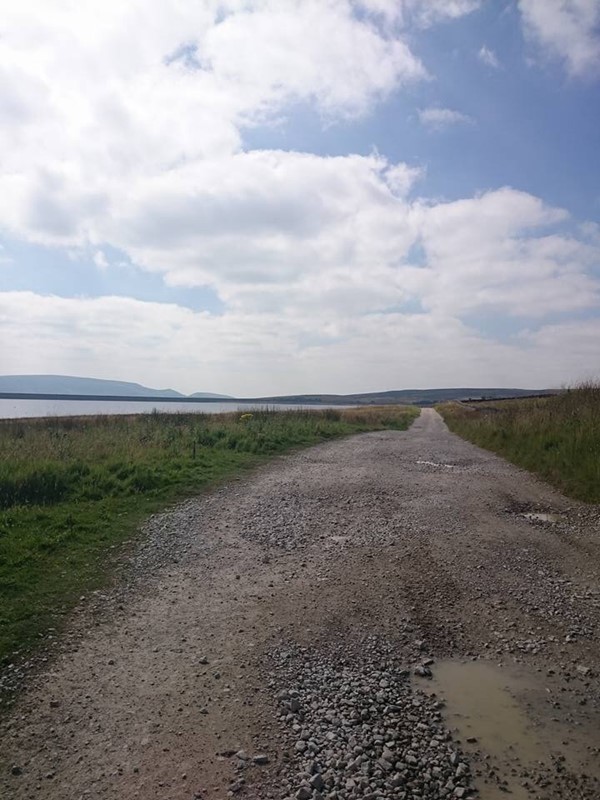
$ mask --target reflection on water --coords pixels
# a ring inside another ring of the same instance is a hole
[[[554,523],[559,521],[559,515],[554,513],[542,512],[527,512],[522,514],[523,517],[529,521],[534,522],[541,522]]]
[[[248,404],[215,402],[197,403],[121,401],[103,400],[95,400],[9,399],[0,399],[0,418],[25,418],[63,416],[98,415],[142,414],[157,411],[165,413],[218,413],[257,409],[278,409],[282,410],[299,409],[324,409],[332,406],[322,405],[283,405],[252,403]],[[334,406],[340,408],[346,406]]]

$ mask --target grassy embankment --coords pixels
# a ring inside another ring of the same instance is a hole
[[[142,519],[165,505],[238,473],[277,453],[351,433],[388,428],[406,429],[419,411],[408,406],[344,410],[255,412],[249,415],[152,414],[128,417],[86,417],[37,420],[0,421],[0,667],[16,650],[25,651],[67,613],[81,594],[107,583],[121,544],[135,535]]]
[[[554,397],[480,403],[469,405],[454,403],[443,404],[438,407],[450,429],[473,443],[497,453],[518,465],[537,474],[571,497],[593,503],[600,503],[600,385],[589,384],[565,391]]]

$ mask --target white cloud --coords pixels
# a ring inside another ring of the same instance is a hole
[[[381,157],[354,156],[327,158],[301,153],[277,151],[254,151],[196,165],[129,188],[118,201],[110,220],[100,220],[97,235],[127,252],[135,262],[147,269],[164,273],[168,283],[180,285],[212,285],[228,303],[282,302],[273,296],[273,286],[297,295],[300,286],[314,286],[325,279],[331,289],[337,282],[346,288],[359,275],[361,285],[404,257],[414,238],[409,218],[410,210],[403,198],[418,173],[404,165],[391,165]]]
[[[482,0],[357,0],[357,4],[373,13],[382,15],[389,21],[396,21],[406,25],[414,23],[424,27],[448,20],[457,19],[470,13],[480,7]]]
[[[242,151],[243,132],[249,127],[274,121],[297,101],[310,103],[330,119],[362,114],[379,98],[427,74],[400,34],[391,34],[371,20],[355,17],[350,0],[268,0],[204,2],[181,0],[175,9],[154,3],[151,14],[141,0],[125,4],[103,0],[81,0],[75,8],[68,0],[45,3],[25,0],[18,4],[4,4],[0,48],[2,73],[0,148],[4,156],[0,173],[0,227],[30,241],[67,245],[99,242],[119,209],[123,192],[142,202],[155,184],[180,182],[188,192],[209,194],[204,185],[193,185],[193,178],[210,179],[224,162]],[[224,178],[233,193],[236,174]]]
[[[2,127],[3,170],[18,177],[53,168],[70,181],[86,183],[99,171],[125,179],[130,175],[162,173],[173,166],[240,150],[242,127],[278,115],[290,102],[309,101],[330,117],[363,113],[378,98],[425,75],[425,70],[401,36],[390,36],[371,22],[355,18],[349,0],[219,2],[183,0],[175,7],[153,4],[151,14],[141,0],[125,4],[103,0],[81,0],[75,9],[67,0],[45,3],[26,0],[3,7],[0,61],[4,66],[1,111],[8,123]]]
[[[291,99],[313,99],[325,113],[337,115],[362,113],[373,99],[401,85],[425,77],[425,70],[401,38],[386,38],[376,27],[357,20],[353,15],[349,4],[336,1],[305,0],[300,3],[266,3],[250,4],[250,11],[232,14],[210,29],[199,48],[199,57],[219,79],[230,82],[242,96],[256,96],[255,111]]]
[[[97,250],[93,256],[93,261],[97,267],[101,270],[106,270],[110,266],[105,254],[102,250]]]
[[[478,57],[480,61],[486,65],[495,69],[500,69],[500,63],[497,56],[494,51],[489,48],[484,44],[480,49],[478,53]]]
[[[404,4],[399,0],[356,0],[356,5],[360,8],[374,15],[382,17],[389,22],[399,22],[403,21],[404,15]]]
[[[247,394],[315,389],[344,391],[397,385],[455,383],[460,363],[460,383],[550,382],[561,369],[577,369],[589,327],[569,339],[571,349],[555,359],[550,339],[560,334],[551,326],[509,345],[483,340],[461,320],[476,312],[536,317],[577,312],[597,304],[598,286],[591,269],[599,259],[600,245],[586,228],[577,237],[565,235],[566,214],[525,193],[504,189],[452,202],[430,202],[413,198],[422,169],[375,154],[328,157],[303,152],[244,149],[247,128],[274,123],[296,103],[306,103],[330,120],[364,113],[379,99],[427,74],[408,46],[405,25],[427,25],[470,12],[478,3],[363,0],[361,16],[349,0],[236,0],[156,4],[89,1],[22,2],[5,4],[0,49],[3,89],[0,95],[0,225],[18,239],[65,248],[70,257],[85,251],[100,269],[113,269],[106,255],[116,248],[141,269],[161,275],[169,286],[211,286],[225,306],[221,316],[175,306],[116,297],[68,299],[29,293],[0,293],[3,333],[0,372],[74,372],[137,380],[150,384]],[[434,108],[421,110],[421,122],[433,128],[473,121],[456,110]]]
[[[143,206],[132,208],[139,216],[123,217],[121,232],[134,231],[141,241],[128,249],[141,254],[146,268],[162,272],[169,282],[187,285],[210,283],[225,302],[224,314],[200,313],[174,305],[142,302],[127,298],[68,299],[25,293],[0,294],[0,317],[3,321],[3,351],[0,369],[5,372],[65,372],[134,379],[150,385],[171,385],[184,390],[211,389],[240,394],[295,392],[305,390],[348,391],[417,384],[557,385],[599,368],[595,325],[588,322],[551,323],[552,317],[599,307],[599,283],[591,275],[600,258],[600,244],[587,236],[578,240],[560,231],[568,220],[566,212],[548,207],[536,197],[508,188],[449,203],[429,203],[392,193],[388,185],[390,171],[404,185],[411,171],[376,157],[328,160],[302,154],[261,154],[236,155],[253,159],[239,169],[259,170],[247,186],[263,188],[268,205],[246,199],[251,218],[225,190],[214,196],[219,212],[211,224],[194,230],[194,214],[175,232]],[[464,322],[473,314],[525,317],[528,329],[537,318],[541,327],[505,343],[480,336]],[[225,175],[239,171],[226,164],[212,186],[222,186]],[[284,210],[273,231],[267,228],[278,205]],[[299,209],[289,205],[291,186],[295,187]],[[305,221],[316,196],[324,203]],[[178,209],[168,197],[165,209]],[[155,197],[165,195],[160,184]]]
[[[506,188],[471,199],[424,207],[420,224],[423,246],[429,267],[429,284],[422,286],[422,299],[427,308],[458,316],[474,310],[498,311],[531,319],[555,313],[573,312],[600,306],[600,283],[591,276],[591,269],[600,256],[600,249],[573,238],[545,230],[567,219],[565,211],[547,207],[537,198],[525,193]]]
[[[345,392],[406,386],[485,385],[558,386],[599,369],[597,349],[600,320],[549,325],[506,344],[483,339],[459,321],[444,315],[395,313],[369,315],[332,324],[309,317],[256,314],[227,314],[219,318],[172,305],[141,302],[122,298],[72,299],[39,296],[31,293],[0,293],[0,317],[3,321],[3,371],[11,374],[44,372],[59,374],[69,373],[138,381],[153,386],[173,386],[183,391],[211,390],[252,395],[313,390]]]
[[[481,0],[403,0],[402,4],[406,14],[410,16],[422,25],[427,26],[450,19],[457,19],[471,13],[481,6]]]
[[[385,181],[394,194],[403,197],[407,195],[417,180],[422,177],[424,170],[421,168],[414,168],[402,163],[394,165],[390,165],[385,171]]]
[[[590,74],[598,74],[600,67],[600,3],[596,0],[518,0],[526,33],[535,41],[551,56],[557,57],[564,62],[569,73],[579,77]]]
[[[472,118],[460,112],[448,108],[434,107],[427,108],[418,110],[419,121],[426,127],[432,130],[441,130],[456,124],[469,124],[473,122]]]

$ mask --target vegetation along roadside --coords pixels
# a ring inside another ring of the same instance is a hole
[[[272,411],[220,414],[151,414],[135,416],[30,419],[0,421],[0,667],[27,651],[68,613],[82,593],[98,587],[108,580],[121,544],[133,537],[144,517],[166,505],[237,474],[273,455],[335,437],[380,429],[406,429],[419,412],[415,407],[388,406],[379,408]]]
[[[475,444],[488,449],[537,474],[571,497],[591,503],[600,503],[600,384],[590,383],[566,390],[554,396],[543,398],[499,401],[473,404],[447,403],[437,407],[451,430]]]

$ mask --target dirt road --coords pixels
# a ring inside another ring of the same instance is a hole
[[[146,539],[125,571],[127,581],[107,594],[82,601],[60,653],[31,682],[0,734],[1,798],[188,800],[195,798],[435,798],[502,797],[576,800],[600,797],[599,509],[569,501],[524,472],[450,434],[435,411],[425,410],[409,431],[366,434],[283,457],[245,479],[188,502],[148,522]]]

